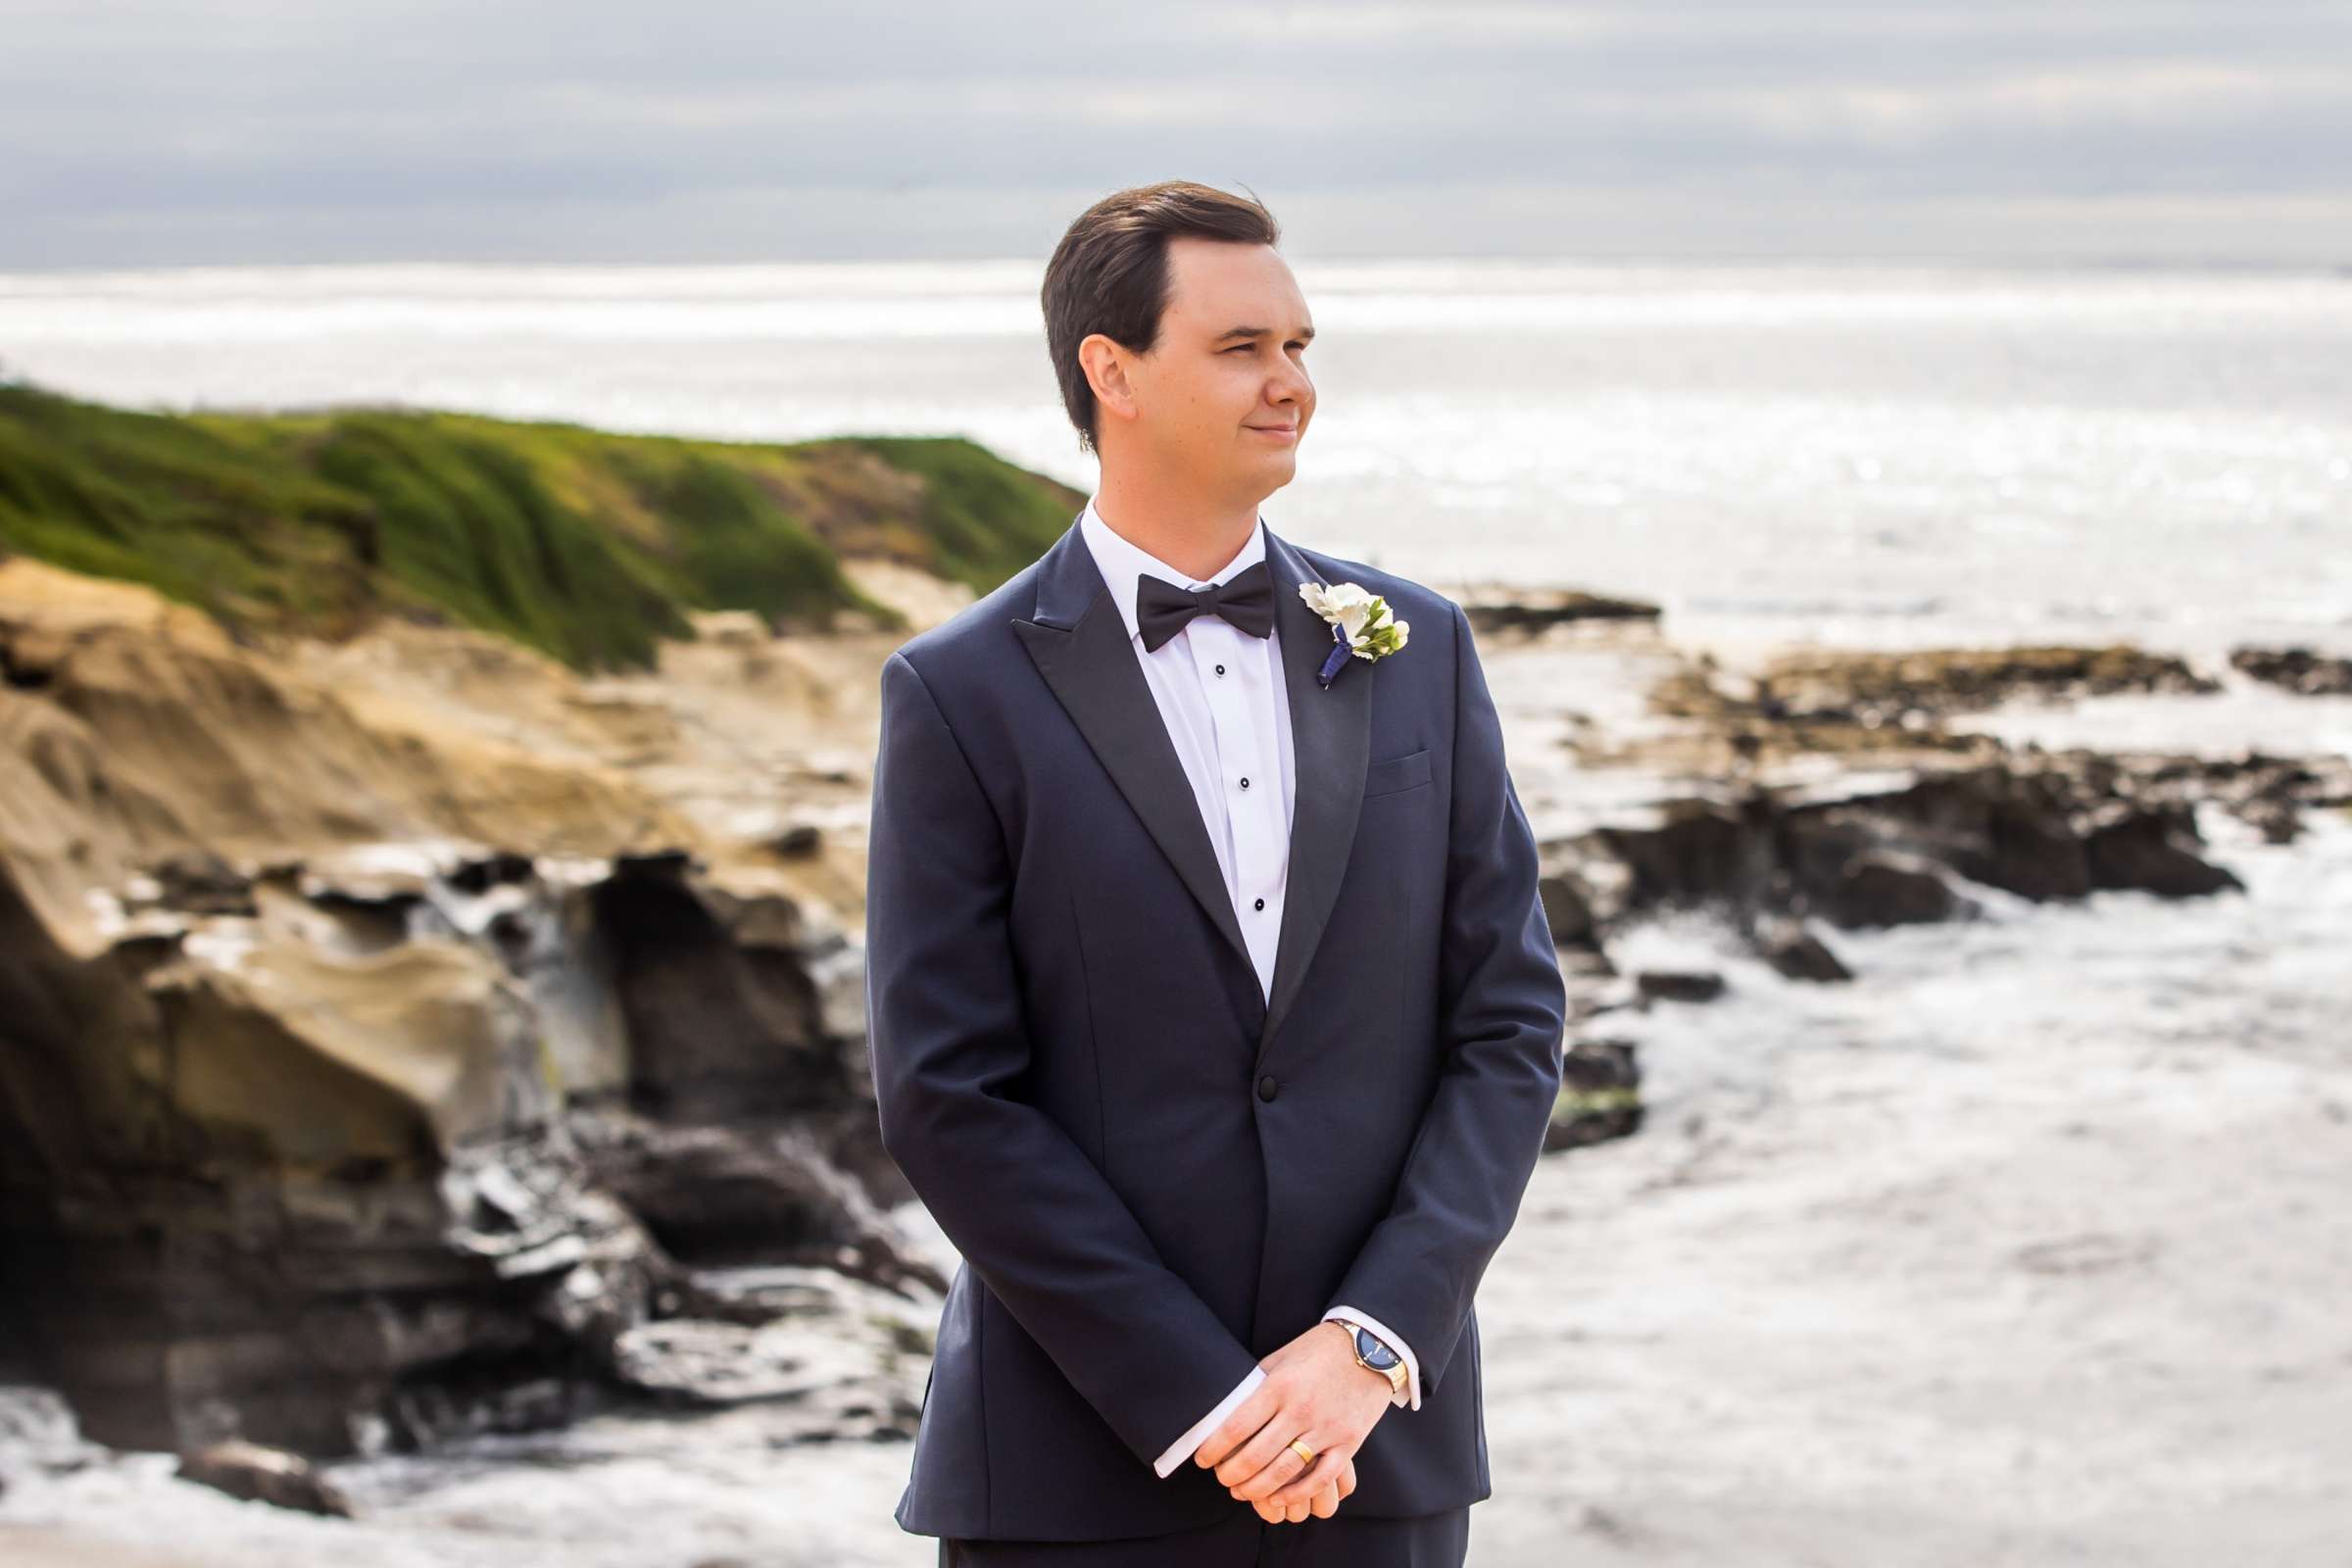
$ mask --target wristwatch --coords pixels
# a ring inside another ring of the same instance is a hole
[[[1400,1356],[1384,1342],[1361,1325],[1343,1318],[1333,1318],[1336,1322],[1350,1331],[1356,1363],[1385,1377],[1396,1394],[1405,1394],[1409,1389],[1408,1373]]]

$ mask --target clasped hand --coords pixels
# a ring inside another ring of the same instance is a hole
[[[1249,1502],[1269,1523],[1301,1522],[1310,1514],[1327,1519],[1356,1487],[1353,1455],[1393,1400],[1389,1380],[1355,1362],[1350,1331],[1334,1320],[1324,1320],[1258,1361],[1267,1378],[1195,1448],[1194,1462],[1214,1471],[1235,1497]],[[1311,1466],[1291,1445],[1295,1438],[1316,1452]]]

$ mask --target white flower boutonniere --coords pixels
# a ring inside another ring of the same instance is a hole
[[[1320,684],[1327,689],[1349,656],[1369,661],[1378,660],[1405,646],[1410,622],[1396,617],[1383,597],[1373,595],[1355,582],[1342,582],[1328,586],[1307,581],[1298,588],[1305,603],[1332,625],[1336,647],[1317,671]]]

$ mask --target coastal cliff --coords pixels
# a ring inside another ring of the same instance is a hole
[[[394,410],[281,416],[135,414],[0,387],[0,1295],[11,1306],[10,1360],[62,1388],[86,1435],[117,1446],[185,1449],[232,1435],[326,1455],[568,1417],[598,1389],[691,1402],[807,1393],[816,1430],[911,1429],[926,1343],[873,1327],[859,1294],[939,1278],[898,1250],[879,1210],[906,1196],[873,1135],[855,939],[872,671],[895,642],[1044,548],[1082,497],[960,441],[839,440],[785,446],[694,442]],[[838,1320],[872,1351],[823,1378],[792,1326]],[[765,1275],[730,1288],[705,1270],[758,1260]]]

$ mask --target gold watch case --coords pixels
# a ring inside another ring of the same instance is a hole
[[[1362,1326],[1345,1318],[1332,1319],[1348,1328],[1351,1353],[1359,1366],[1383,1376],[1390,1382],[1393,1391],[1397,1394],[1405,1394],[1409,1387],[1408,1374],[1400,1356],[1392,1367],[1383,1368],[1372,1365],[1355,1346],[1355,1335],[1362,1331]]]

